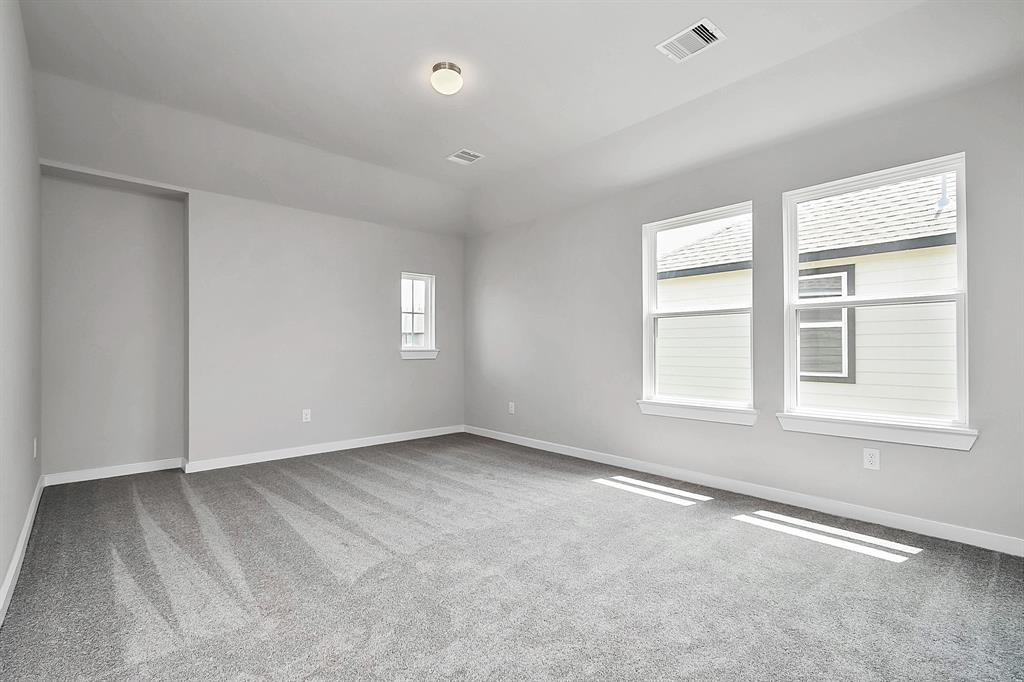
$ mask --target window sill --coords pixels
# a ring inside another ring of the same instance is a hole
[[[969,451],[978,437],[977,430],[962,427],[886,422],[797,413],[778,413],[777,417],[784,430],[894,443],[899,443]]]
[[[757,410],[750,408],[704,405],[653,400],[638,400],[637,403],[642,413],[646,415],[670,417],[751,426],[755,423],[758,414]]]
[[[418,360],[435,359],[440,351],[437,349],[403,349],[400,351],[402,359],[413,360]]]

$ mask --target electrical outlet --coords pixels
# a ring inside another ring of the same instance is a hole
[[[863,466],[865,469],[878,470],[880,469],[880,450],[873,448],[863,448]]]
[[[515,415],[516,411],[516,405],[514,401],[509,401],[508,406],[508,414],[511,415]]]
[[[311,422],[311,408],[306,408],[302,410],[302,414],[301,421],[305,423],[306,422]]]

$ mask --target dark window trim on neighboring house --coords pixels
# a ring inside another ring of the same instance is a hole
[[[846,365],[847,373],[843,376],[822,376],[799,374],[799,381],[806,381],[836,383],[856,383],[856,310],[852,307],[844,309],[846,313],[844,328],[846,336]],[[850,264],[812,268],[802,268],[798,271],[800,276],[825,274],[846,273],[846,295],[851,296],[855,294],[855,264]]]
[[[841,258],[934,247],[939,246],[952,245],[956,243],[956,234],[954,232],[889,242],[840,248],[800,254],[799,262],[811,262]],[[725,263],[671,271],[658,272],[658,280],[751,269],[753,261],[748,260],[731,263]]]
[[[952,245],[956,243],[956,232],[942,234],[888,242],[825,250],[800,254],[799,258],[800,262],[808,262],[858,256],[935,247],[939,246]]]
[[[723,263],[707,266],[671,271],[659,272],[657,276],[659,280],[718,273],[734,271],[747,270],[752,268],[752,261],[749,260],[731,263]]]

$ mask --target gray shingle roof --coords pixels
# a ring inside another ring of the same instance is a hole
[[[751,221],[749,214],[730,221],[720,230],[698,241],[668,253],[658,260],[658,273],[662,272],[702,268],[731,263],[750,261],[752,257],[752,244]]]
[[[956,232],[956,185],[954,173],[946,173],[804,202],[798,205],[799,235],[800,255],[947,234]],[[717,232],[659,258],[657,271],[664,272],[704,268],[749,261],[753,258],[749,216],[739,216]],[[943,194],[944,182],[949,204],[939,211],[938,203]]]

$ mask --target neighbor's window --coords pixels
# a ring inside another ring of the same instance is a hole
[[[675,403],[707,407],[750,408],[752,404],[751,358],[752,250],[752,208],[749,202],[644,226],[645,292],[644,402]]]
[[[784,196],[787,237],[787,412],[869,419],[873,421],[967,425],[965,371],[965,285],[962,268],[964,254],[963,155],[958,155],[792,192]]]
[[[801,317],[799,329],[800,367],[801,381],[855,382],[855,345],[853,336],[855,328],[855,311],[851,309],[825,309],[810,312]],[[853,264],[818,268],[800,268],[798,285],[800,299],[850,296],[854,294],[854,270]]]
[[[401,347],[403,351],[436,351],[434,343],[434,276],[424,274],[402,273],[401,284]]]

